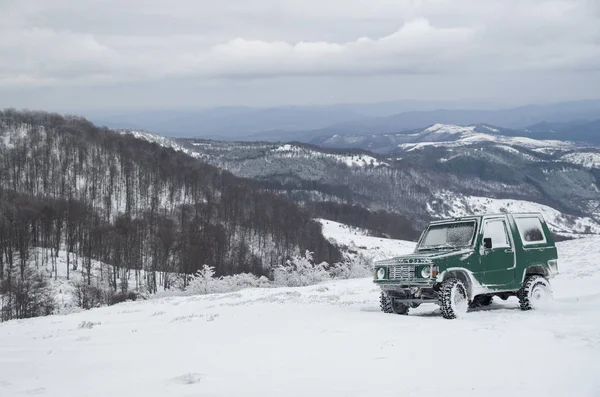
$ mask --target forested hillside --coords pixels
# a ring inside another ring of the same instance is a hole
[[[18,289],[26,290],[35,277],[35,269],[31,269],[30,253],[36,247],[48,248],[56,256],[59,250],[67,250],[69,267],[83,266],[87,271],[86,283],[91,284],[91,260],[95,259],[114,266],[107,277],[113,290],[120,288],[121,272],[137,272],[146,276],[145,284],[151,293],[168,286],[169,277],[159,277],[160,273],[181,273],[184,279],[206,265],[214,267],[217,275],[228,275],[243,272],[269,276],[273,267],[283,264],[292,255],[309,250],[314,253],[314,261],[333,263],[340,259],[340,252],[323,238],[320,224],[312,220],[303,209],[279,196],[260,190],[251,183],[176,151],[97,127],[84,119],[40,112],[5,110],[0,113],[0,264],[1,295],[14,300],[3,306],[3,318],[33,316],[44,309],[20,306]]]
[[[576,217],[595,218],[584,222],[598,223],[600,218],[600,168],[594,164],[597,149],[576,147],[567,143],[534,141],[526,139],[498,137],[474,131],[463,134],[462,126],[443,134],[436,130],[437,142],[420,141],[400,147],[389,146],[391,151],[388,155],[378,154],[361,149],[332,149],[297,143],[284,144],[257,142],[225,142],[202,140],[179,140],[182,149],[238,176],[253,179],[263,184],[267,189],[308,207],[323,208],[323,203],[367,208],[372,212],[385,211],[410,219],[413,228],[420,230],[427,220],[447,214],[454,204],[454,198],[486,197],[490,198],[520,200],[546,205],[563,213],[564,226],[577,224]],[[587,227],[574,228],[573,233],[586,233]]]

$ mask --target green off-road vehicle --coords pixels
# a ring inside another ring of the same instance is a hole
[[[552,236],[542,215],[537,213],[513,213],[481,216],[469,216],[430,222],[423,232],[413,254],[376,262],[374,268],[374,282],[381,287],[381,310],[387,313],[408,314],[409,308],[430,302],[438,304],[444,317],[450,319],[466,313],[469,308],[489,305],[495,295],[504,301],[511,296],[518,297],[521,310],[528,310],[536,307],[551,297],[551,288],[548,280],[558,273],[557,252]]]

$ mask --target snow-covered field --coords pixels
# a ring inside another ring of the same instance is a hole
[[[143,396],[147,397],[206,396],[462,396],[569,396],[588,397],[600,395],[600,289],[600,237],[559,242],[561,274],[553,281],[555,300],[551,306],[541,311],[521,312],[514,297],[505,302],[497,299],[489,308],[474,310],[462,319],[444,320],[435,306],[422,306],[405,316],[380,313],[378,306],[378,291],[369,279],[328,282],[310,287],[244,290],[236,293],[158,299],[126,303],[72,314],[0,323],[0,396],[40,395],[49,396]]]

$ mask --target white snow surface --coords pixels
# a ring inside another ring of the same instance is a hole
[[[351,227],[347,225],[329,220],[321,219],[317,220],[322,224],[323,234],[329,241],[338,246],[346,246],[350,250],[357,252],[372,260],[378,260],[411,253],[416,246],[415,242],[374,237],[368,236],[367,232],[359,228]]]
[[[467,196],[457,195],[451,192],[442,192],[437,194],[439,200],[449,205],[449,209],[446,213],[440,214],[434,214],[431,206],[428,206],[430,213],[438,217],[460,217],[470,215],[480,215],[510,212],[537,212],[541,213],[551,230],[558,234],[568,236],[574,236],[586,234],[600,234],[600,221],[589,217],[577,217],[564,214],[551,207],[530,201],[507,199],[499,199],[475,196]]]
[[[179,397],[188,396],[274,396],[344,396],[503,397],[507,396],[586,397],[600,396],[600,291],[600,237],[559,242],[560,273],[552,282],[555,300],[543,310],[522,312],[515,297],[504,301],[496,298],[490,307],[472,310],[459,320],[444,320],[435,305],[422,305],[405,316],[381,313],[378,304],[379,291],[370,279],[338,281],[302,288],[254,289],[234,293],[160,299],[132,302],[71,314],[0,323],[0,395],[9,397],[23,395],[104,397],[109,396]]]

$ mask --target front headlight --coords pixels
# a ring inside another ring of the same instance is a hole
[[[431,277],[431,266],[427,266],[423,268],[421,272],[421,276],[426,279]]]
[[[379,268],[377,271],[376,276],[377,274],[377,279],[384,279],[385,277],[385,268]]]

